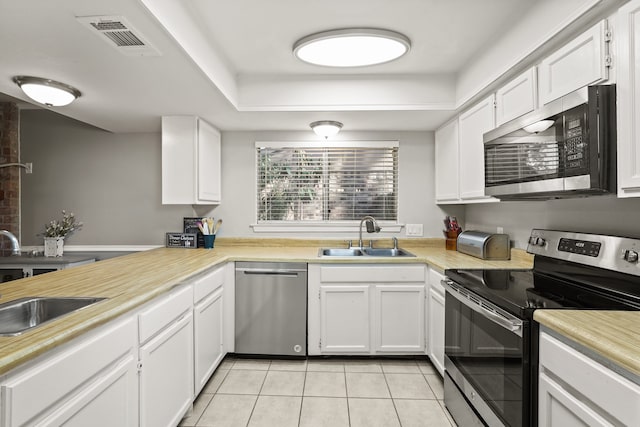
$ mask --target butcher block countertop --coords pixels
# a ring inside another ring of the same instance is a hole
[[[594,354],[597,360],[616,370],[616,366],[611,366],[609,361],[631,374],[631,378],[637,383],[640,378],[640,312],[636,311],[577,310],[535,310],[533,319],[549,329],[573,341]]]
[[[449,268],[532,268],[532,256],[521,250],[514,250],[511,261],[484,261],[453,251],[445,251],[443,239],[421,239],[401,241],[399,245],[417,256],[408,258],[357,257],[351,258],[318,257],[318,250],[323,247],[346,247],[344,241],[318,241],[283,239],[220,239],[216,241],[214,250],[196,249],[160,248],[113,258],[86,265],[0,284],[0,304],[27,296],[104,297],[108,299],[13,337],[0,337],[0,375],[46,352],[153,299],[193,276],[213,266],[231,261],[295,261],[313,263],[425,263],[442,271]],[[375,247],[389,246],[381,241]]]

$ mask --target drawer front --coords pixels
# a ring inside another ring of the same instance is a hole
[[[141,344],[145,342],[166,326],[182,315],[186,311],[191,309],[193,305],[193,287],[190,285],[186,285],[172,291],[168,295],[158,298],[160,299],[141,311],[139,315],[139,339]]]
[[[224,284],[225,274],[225,269],[222,267],[214,270],[215,271],[208,272],[203,276],[197,279],[194,283],[194,296],[193,300],[195,304],[209,295]]]
[[[132,316],[125,321],[119,322],[113,326],[109,325],[86,338],[82,337],[70,343],[69,347],[39,362],[35,365],[15,375],[10,375],[1,387],[2,392],[3,424],[10,426],[26,425],[35,417],[43,415],[52,405],[68,396],[85,382],[129,353],[135,353],[136,346],[136,318]]]
[[[546,334],[540,334],[540,359],[541,373],[557,379],[561,384],[565,383],[588,399],[608,414],[614,417],[626,425],[639,425],[640,421],[640,386],[630,381],[576,350],[556,339]]]
[[[354,265],[327,266],[320,266],[320,281],[323,283],[353,283],[357,282],[368,283],[379,283],[390,282],[394,283],[403,282],[425,282],[426,274],[426,268],[424,264],[416,265]]]

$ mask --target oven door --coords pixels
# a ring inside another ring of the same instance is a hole
[[[489,426],[526,426],[530,424],[529,414],[530,392],[529,339],[529,323],[512,315],[450,280],[445,280],[443,284],[446,290],[445,305],[445,361],[446,381],[451,381],[455,384],[457,393],[445,394],[445,402],[456,419],[455,408],[461,406],[460,396],[464,396],[467,405],[473,406],[473,411]],[[466,415],[460,414],[460,420],[466,419]]]

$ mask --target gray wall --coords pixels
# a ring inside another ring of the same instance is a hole
[[[505,202],[477,205],[467,205],[466,210],[465,229],[475,229],[490,232],[496,232],[496,227],[501,226],[514,242],[516,247],[525,248],[528,237],[532,228],[543,228],[627,236],[640,238],[640,224],[636,221],[640,212],[640,199],[619,199],[614,196],[594,196],[594,197],[571,199],[530,202]]]
[[[155,133],[112,134],[46,110],[22,110],[21,115],[21,160],[33,163],[33,174],[23,174],[22,187],[22,245],[42,245],[42,237],[36,235],[44,231],[44,224],[52,219],[61,217],[61,210],[73,211],[84,224],[83,229],[70,237],[68,243],[74,245],[163,245],[165,231],[181,231],[183,216],[189,216],[194,212],[190,206],[162,206],[161,201],[161,152],[160,135]]]
[[[300,237],[353,239],[356,234],[284,234],[254,233],[250,226],[255,220],[255,165],[254,144],[255,140],[318,140],[312,132],[223,132],[222,153],[223,199],[221,205],[210,211],[211,207],[197,207],[161,204],[161,154],[160,133],[112,134],[46,110],[23,110],[21,120],[22,161],[33,162],[33,175],[23,175],[22,200],[22,245],[41,245],[44,224],[51,219],[60,217],[62,208],[73,212],[86,226],[68,240],[71,245],[163,245],[165,231],[180,231],[183,216],[211,214],[225,220],[219,236],[234,237]],[[439,207],[434,203],[434,132],[385,132],[345,133],[340,138],[359,140],[400,140],[399,163],[400,222],[424,224],[425,237],[441,237],[442,220],[445,214],[457,215],[464,221],[464,208],[459,206]]]
[[[222,145],[223,203],[213,211],[213,215],[224,219],[223,231],[225,235],[249,237],[298,237],[354,239],[354,233],[345,234],[291,233],[254,233],[250,225],[256,222],[255,189],[255,141],[292,141],[319,140],[312,132],[268,132],[223,132]],[[347,140],[399,140],[399,223],[424,224],[424,237],[442,237],[443,219],[446,214],[457,215],[463,219],[464,208],[453,206],[439,208],[434,201],[434,132],[341,132],[338,139]],[[398,236],[404,236],[404,229]],[[374,238],[384,238],[384,234]]]

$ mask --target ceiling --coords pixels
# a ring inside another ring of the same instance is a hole
[[[52,108],[56,112],[113,132],[146,132],[160,130],[160,116],[176,114],[200,115],[222,130],[308,130],[309,122],[326,119],[343,121],[345,130],[433,130],[454,114],[460,104],[456,94],[456,77],[499,36],[530,9],[543,0],[271,0],[212,1],[208,0],[55,0],[0,0],[0,39],[3,47],[0,68],[0,93],[24,101],[29,101],[11,80],[14,75],[33,75],[61,81],[79,89],[83,95],[68,107]],[[314,66],[297,61],[290,50],[295,41],[314,32],[345,27],[374,27],[398,31],[411,38],[412,48],[408,55],[388,64],[348,70]],[[151,56],[125,55],[76,18],[97,15],[123,16],[135,32],[161,54]]]

